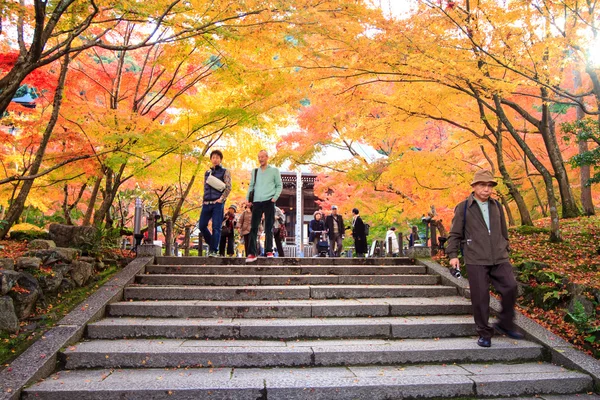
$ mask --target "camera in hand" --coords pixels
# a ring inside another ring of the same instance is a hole
[[[455,277],[460,279],[462,276],[460,270],[461,269],[455,268],[451,268],[450,271],[451,275]]]

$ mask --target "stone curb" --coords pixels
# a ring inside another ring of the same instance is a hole
[[[108,304],[122,299],[124,287],[135,279],[136,274],[142,273],[146,266],[154,261],[153,257],[135,258],[121,271],[114,276],[93,294],[58,322],[56,326],[48,331],[7,367],[0,372],[0,400],[19,400],[22,389],[27,385],[48,376],[55,371],[59,351],[66,346],[76,343],[83,337],[87,324],[102,317]]]
[[[581,371],[590,375],[594,382],[594,387],[596,391],[600,392],[600,361],[576,349],[570,344],[535,321],[529,318],[518,311],[515,311],[515,323],[517,327],[525,333],[527,339],[534,341],[544,346],[549,355],[550,361],[564,367]],[[455,278],[449,273],[448,269],[435,262],[428,260],[417,260],[417,265],[421,264],[427,267],[429,273],[440,274],[442,285],[453,285],[457,287],[459,293],[465,297],[470,299],[470,294],[468,280]],[[490,301],[490,308],[494,313],[498,313],[502,309],[500,302],[496,298],[492,297]]]

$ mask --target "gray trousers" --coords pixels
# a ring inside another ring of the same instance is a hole
[[[514,330],[514,306],[516,301],[517,291],[517,283],[514,277],[513,271],[513,267],[510,262],[492,265],[476,265],[468,264],[466,265],[471,295],[471,300],[474,318],[478,335],[485,338],[491,338],[494,333],[494,328],[489,325],[489,309],[490,295],[489,286],[491,282],[495,289],[500,293],[502,309],[498,316],[500,326],[506,330]]]
[[[342,249],[342,235],[340,234],[333,234],[330,240],[330,248],[329,252],[330,257],[340,257]]]

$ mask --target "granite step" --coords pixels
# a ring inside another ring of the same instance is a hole
[[[471,313],[471,306],[470,301],[458,296],[419,298],[380,298],[309,300],[282,300],[236,301],[176,300],[134,301],[116,302],[107,306],[107,313],[109,317],[129,316],[136,317],[189,318],[300,318],[323,317],[366,317],[430,315],[462,315]]]
[[[370,285],[436,285],[439,281],[439,277],[432,275],[380,275],[376,276],[364,275],[252,275],[192,275],[174,274],[170,275],[164,274],[144,274],[136,276],[136,283],[145,285],[220,286],[243,286],[250,285],[254,286],[261,285],[265,286],[280,285],[337,285],[341,284]]]
[[[415,265],[389,265],[379,266],[357,265],[334,265],[322,266],[316,265],[282,266],[240,265],[236,266],[224,265],[151,265],[146,268],[146,272],[153,274],[170,274],[229,275],[395,275],[403,275],[426,274],[427,270],[425,266]]]
[[[133,299],[138,300],[261,300],[294,299],[343,299],[366,298],[399,297],[432,297],[457,295],[456,288],[448,286],[402,285],[347,285],[325,286],[306,286],[202,286],[198,287],[192,286],[130,286],[125,289],[125,300]]]
[[[354,318],[309,318],[287,319],[238,319],[228,318],[224,319],[200,318],[107,318],[88,325],[87,338],[94,339],[138,338],[215,339],[280,339],[284,340],[316,338],[369,338],[404,339],[470,336],[476,331],[472,316],[437,316]]]
[[[260,367],[299,367],[377,365],[396,364],[473,362],[534,361],[542,359],[542,346],[525,340],[517,341],[501,337],[495,338],[491,348],[478,347],[475,337],[463,338],[388,340],[376,339],[283,341],[279,340],[217,340],[145,339],[97,340],[81,342],[64,350],[67,369],[95,368],[164,368],[187,367],[233,367],[237,368]]]
[[[104,400],[110,398],[125,398],[129,400],[164,399],[202,399],[206,398],[224,400],[260,399],[279,400],[343,400],[358,399],[381,400],[408,398],[477,398],[495,396],[533,396],[537,399],[552,400],[580,399],[585,400],[597,400],[596,396],[583,394],[577,397],[570,397],[544,394],[551,393],[566,395],[588,391],[591,387],[591,377],[547,363],[523,363],[487,365],[462,363],[453,365],[438,366],[434,365],[351,367],[281,368],[266,369],[248,368],[196,368],[156,369],[112,369],[61,371],[33,385],[24,391],[23,399],[56,400]]]
[[[324,265],[353,266],[414,265],[416,260],[406,257],[382,258],[352,258],[342,257],[338,258],[320,257],[297,258],[291,257],[269,258],[259,256],[257,260],[252,265],[277,266],[320,266]],[[197,257],[191,256],[187,257],[161,256],[155,258],[155,265],[237,265],[242,266],[246,265],[245,258],[237,257]]]
[[[462,363],[453,365],[438,366],[433,365],[345,367],[285,368],[260,369],[254,368],[192,368],[158,369],[112,369],[61,371],[33,385],[24,391],[23,399],[54,400],[104,400],[110,398],[125,398],[129,400],[164,399],[202,399],[206,398],[222,400],[268,399],[273,400],[345,400],[358,399],[381,400],[408,398],[478,398],[494,396],[534,396],[526,399],[559,400],[573,399],[588,400],[598,400],[596,395],[579,394],[576,398],[573,394],[591,390],[592,381],[589,376],[547,363],[522,363],[487,365]],[[555,392],[560,395],[544,395]]]

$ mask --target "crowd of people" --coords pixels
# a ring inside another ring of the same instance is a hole
[[[473,190],[470,196],[456,206],[450,232],[447,236],[447,246],[445,250],[453,270],[460,271],[459,253],[463,258],[468,277],[476,329],[479,336],[477,345],[490,348],[493,335],[497,332],[514,339],[521,339],[524,335],[517,330],[513,320],[517,286],[508,254],[509,250],[507,224],[502,205],[490,196],[497,183],[489,170],[479,170],[474,176],[471,186]],[[273,241],[280,256],[284,254],[282,241],[285,237],[285,214],[275,204],[283,189],[280,170],[268,164],[268,153],[262,149],[258,155],[259,167],[253,169],[244,209],[236,220],[237,207],[231,204],[225,213],[224,204],[231,190],[231,173],[221,165],[223,154],[215,149],[210,156],[212,167],[205,173],[203,205],[199,225],[204,239],[209,246],[209,256],[234,255],[236,229],[243,240],[247,263],[255,262],[259,254],[263,254],[268,258],[274,257]],[[351,232],[357,257],[364,257],[368,252],[367,239],[369,228],[363,221],[357,208],[353,208],[351,224],[346,225],[336,205],[332,205],[327,216],[321,209],[315,212],[309,226],[309,238],[315,256],[341,257],[346,230]],[[501,296],[502,309],[495,324],[489,325],[489,286],[491,282]],[[386,254],[399,255],[401,251],[395,226],[390,226],[386,233],[385,244]],[[410,247],[416,246],[420,240],[418,228],[413,226],[406,239]],[[434,223],[431,212],[425,219],[427,223]],[[264,249],[258,239],[264,234]],[[207,226],[212,220],[212,232]]]
[[[284,211],[275,205],[283,189],[280,170],[268,164],[269,156],[265,150],[261,150],[258,154],[259,167],[252,169],[250,182],[243,209],[239,210],[235,204],[230,205],[225,212],[225,204],[231,191],[231,172],[222,166],[223,154],[220,150],[213,150],[210,155],[211,168],[205,172],[203,203],[199,223],[199,229],[208,247],[208,257],[233,256],[240,253],[237,248],[242,248],[247,262],[254,262],[260,254],[270,258],[284,255],[283,244],[287,235]],[[318,210],[313,215],[313,219],[308,225],[309,242],[312,246],[312,255],[318,256],[340,257],[343,253],[343,241],[349,231],[354,243],[353,249],[357,257],[363,257],[369,253],[367,239],[369,232],[369,225],[364,223],[357,208],[352,208],[350,224],[346,224],[336,205],[331,205],[329,212]],[[402,254],[395,227],[391,226],[386,233],[385,253],[397,256]],[[414,225],[406,237],[406,242],[411,247],[420,242],[418,228]],[[213,226],[209,230],[209,222]]]

